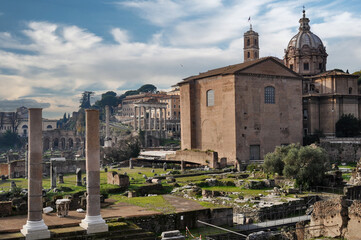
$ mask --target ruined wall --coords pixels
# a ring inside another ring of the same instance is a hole
[[[163,214],[147,216],[128,218],[127,219],[133,222],[145,230],[154,232],[159,233],[176,229],[180,230],[184,230],[186,227],[190,228],[205,227],[205,225],[198,223],[197,220],[199,220],[220,226],[233,226],[233,212],[232,208],[219,208],[217,209],[206,209],[190,211],[172,214],[163,215]]]
[[[4,175],[7,176],[5,175],[9,176],[9,167],[8,163],[0,163],[0,175]]]
[[[321,139],[320,142],[320,146],[325,149],[329,156],[330,161],[333,162],[357,162],[361,157],[361,138],[335,138],[333,139]]]
[[[304,234],[306,239],[311,239],[321,237],[341,238],[345,238],[349,240],[356,240],[360,239],[361,208],[361,201],[357,200],[353,201],[348,200],[344,197],[339,197],[325,201],[320,201],[315,203],[313,212],[311,218],[310,224],[303,229],[304,230],[300,229],[297,234],[300,235]]]
[[[82,172],[84,172],[86,171],[85,164],[86,164],[85,160],[67,160],[63,161],[52,161],[52,165],[57,168],[57,173],[61,173],[65,174],[70,173],[76,173],[76,169],[79,168],[81,168]],[[47,175],[49,174],[50,176],[50,162],[48,162],[43,165],[43,173]]]
[[[129,180],[129,176],[120,174],[120,176],[117,172],[113,171],[112,171],[107,173],[107,183],[123,187],[128,187],[130,184]]]
[[[323,201],[316,202],[314,205],[314,209],[311,218],[310,226],[311,226],[310,230],[309,230],[312,237],[319,237],[323,236],[326,237],[339,237],[342,235],[342,231],[347,227],[347,202],[341,197],[339,197],[334,199]]]
[[[351,240],[356,239],[360,239],[360,232],[361,212],[361,202],[359,201],[354,201],[348,210],[348,215],[349,219],[346,232],[344,235],[346,239]]]
[[[212,168],[214,168],[218,167],[218,154],[219,153],[210,151],[188,150],[180,150],[175,152],[177,153],[175,154],[167,154],[166,156],[166,160],[175,160],[179,161],[183,160],[187,162],[197,163],[198,164],[203,165],[207,165]]]

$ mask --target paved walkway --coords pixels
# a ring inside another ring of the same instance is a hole
[[[303,216],[295,217],[269,221],[251,224],[242,225],[238,225],[234,228],[238,231],[244,231],[261,229],[268,228],[276,227],[285,225],[294,224],[301,221],[306,221],[310,220],[311,217],[309,215],[305,215]]]
[[[162,214],[162,213],[137,206],[132,205],[125,203],[119,203],[117,204],[113,204],[105,208],[101,208],[101,214],[103,218],[130,217],[153,215]],[[75,211],[69,211],[69,215],[64,218],[60,218],[55,215],[57,213],[43,214],[43,218],[45,223],[49,228],[53,228],[60,225],[65,227],[66,226],[72,226],[76,225],[81,222],[81,220],[85,218],[85,213],[79,213]],[[27,215],[18,215],[20,216],[15,216],[0,218],[0,232],[18,232],[26,222],[27,218]],[[164,199],[166,200],[176,208],[176,212],[188,211],[192,210],[203,209],[203,207],[195,201],[189,200],[179,197],[168,195],[163,195]],[[110,199],[106,199],[107,203],[111,203],[115,200]]]

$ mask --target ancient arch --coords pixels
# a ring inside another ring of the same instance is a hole
[[[44,140],[43,147],[44,151],[49,150],[50,146],[50,142],[49,138],[45,138]]]

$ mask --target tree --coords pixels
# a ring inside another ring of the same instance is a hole
[[[19,116],[17,112],[11,112],[8,117],[9,121],[10,121],[12,130],[14,133],[17,132],[17,129],[20,123],[20,120]]]
[[[360,133],[361,128],[360,125],[360,120],[355,117],[354,115],[350,114],[343,114],[337,122],[336,125],[336,137],[354,137],[359,135]]]
[[[98,100],[95,104],[96,107],[103,108],[107,105],[111,107],[115,107],[120,103],[119,98],[116,97],[116,93],[112,91],[105,92],[107,93],[102,94],[101,100]]]
[[[313,186],[322,185],[325,173],[329,168],[329,164],[327,154],[324,149],[320,148],[315,145],[303,146],[293,144],[286,147],[277,147],[275,151],[266,155],[265,159],[264,168],[266,172],[273,173],[278,173],[283,175],[288,178],[295,179],[296,186],[302,186],[302,188],[307,189]],[[283,162],[283,168],[281,172],[282,164],[279,162]]]
[[[138,138],[134,137],[129,137],[131,138],[124,139],[118,142],[118,144],[114,147],[108,150],[106,150],[106,160],[113,163],[121,162],[127,160],[128,160],[133,157],[138,157],[140,152],[140,143]]]
[[[357,71],[352,74],[353,75],[357,75],[359,77],[357,81],[358,85],[361,85],[361,70],[359,71]]]
[[[90,99],[93,94],[94,96],[94,92],[90,91],[84,91],[82,94],[82,96],[80,100],[80,108],[86,109],[91,107]]]
[[[9,130],[0,136],[0,146],[6,148],[12,148],[21,147],[23,143],[21,140],[21,139],[16,132],[13,132]]]
[[[157,89],[158,88],[151,84],[146,84],[142,86],[137,90],[139,94],[140,93],[142,92],[144,93],[148,92],[153,93],[155,93]]]

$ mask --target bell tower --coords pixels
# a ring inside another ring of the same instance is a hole
[[[252,23],[250,26],[250,30],[244,33],[244,62],[250,61],[254,60],[259,59],[259,36],[257,32],[253,31],[252,27]]]

